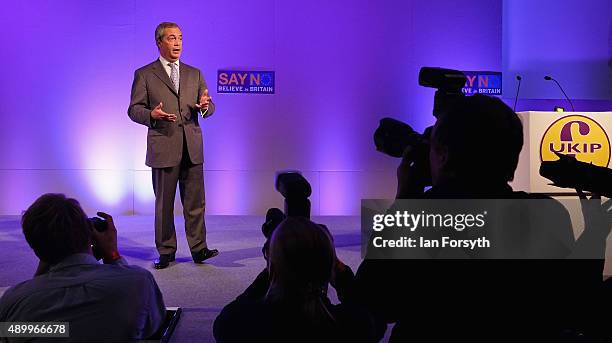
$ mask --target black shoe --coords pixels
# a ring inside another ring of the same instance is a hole
[[[169,263],[175,261],[175,255],[174,253],[172,254],[160,254],[159,258],[155,260],[154,261],[154,268],[157,269],[163,269],[169,266]]]
[[[206,260],[211,258],[217,256],[219,253],[217,249],[211,249],[205,248],[200,251],[196,253],[192,253],[192,257],[194,262],[197,263],[202,263]]]

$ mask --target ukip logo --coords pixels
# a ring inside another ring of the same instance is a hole
[[[599,124],[589,117],[578,115],[571,115],[559,119],[552,124],[546,131],[542,138],[540,149],[540,156],[542,161],[554,161],[559,159],[555,153],[559,153],[575,157],[579,161],[590,163],[598,166],[607,167],[610,161],[610,141],[604,129]]]

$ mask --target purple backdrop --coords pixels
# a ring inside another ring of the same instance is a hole
[[[17,214],[43,192],[65,192],[80,199],[88,211],[103,209],[118,214],[153,212],[150,173],[144,162],[146,129],[130,121],[126,114],[133,71],[158,57],[153,31],[160,21],[175,21],[181,25],[184,37],[183,61],[202,69],[210,86],[215,84],[216,69],[276,70],[277,95],[239,95],[211,93],[218,109],[215,115],[203,123],[208,214],[260,214],[269,206],[280,206],[280,198],[271,187],[275,170],[289,168],[302,169],[313,185],[313,214],[358,214],[360,198],[394,197],[396,161],[373,150],[372,134],[380,117],[391,116],[405,120],[420,130],[433,122],[431,111],[433,90],[417,86],[418,67],[425,65],[442,66],[467,70],[502,70],[502,1],[479,0],[465,3],[446,0],[377,2],[358,0],[292,2],[276,0],[242,1],[75,1],[30,1],[6,3],[0,16],[8,42],[0,46],[5,62],[1,92],[6,95],[0,105],[5,130],[0,137],[4,152],[0,157],[0,214]]]
[[[504,83],[513,87],[506,87],[505,97],[514,97],[515,75],[520,74],[523,78],[521,93],[524,98],[533,99],[556,99],[564,97],[554,82],[543,80],[544,75],[549,75],[559,80],[570,97],[577,99],[612,100],[612,0],[591,0],[587,1],[575,0],[512,0],[504,1],[503,48],[503,61]]]

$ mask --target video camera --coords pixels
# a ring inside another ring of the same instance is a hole
[[[407,124],[392,118],[382,118],[380,123],[374,134],[374,142],[377,150],[382,152],[392,157],[401,158],[407,147],[411,147],[415,162],[420,164],[425,171],[428,177],[427,184],[431,185],[431,180],[429,168],[429,143],[432,127],[426,128],[423,134],[416,132]],[[419,74],[419,85],[431,88],[436,88],[434,99],[433,115],[437,118],[442,114],[448,111],[458,99],[464,97],[462,90],[467,80],[466,76],[460,71],[456,70],[432,67],[421,67]]]
[[[566,188],[574,188],[612,198],[612,169],[601,167],[578,161],[573,157],[556,153],[561,158],[557,161],[543,161],[540,168],[540,174],[554,182],[555,186]],[[374,134],[374,142],[377,150],[395,158],[401,158],[406,148],[412,147],[411,155],[415,164],[420,163],[420,167],[426,175],[426,186],[431,184],[429,165],[429,146],[432,127],[426,128],[423,134],[416,132],[407,124],[393,118],[382,118]],[[419,75],[419,85],[436,89],[434,100],[433,116],[437,118],[454,106],[457,100],[465,96],[462,91],[467,79],[461,71],[449,69],[430,67],[421,67]]]

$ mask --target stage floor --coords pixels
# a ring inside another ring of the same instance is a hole
[[[165,270],[155,270],[152,265],[152,260],[156,258],[157,254],[154,244],[153,216],[118,216],[115,220],[118,231],[118,242],[120,251],[130,264],[141,266],[153,274],[164,296],[166,307],[181,306],[184,312],[172,337],[172,342],[214,342],[212,335],[212,325],[220,310],[244,290],[264,267],[265,262],[261,254],[261,247],[265,241],[260,229],[264,218],[260,216],[207,216],[206,221],[209,246],[220,250],[220,255],[205,264],[197,265],[193,263],[186,242],[182,217],[175,217],[178,244],[177,261]],[[0,294],[13,285],[31,278],[36,268],[37,259],[25,240],[21,231],[19,216],[0,216],[0,250],[2,254],[0,261]],[[356,216],[327,216],[313,218],[314,221],[327,225],[334,237],[338,256],[355,271],[361,262],[360,249],[360,218]],[[330,297],[333,302],[338,302],[334,289],[330,287]],[[391,330],[387,330],[387,335],[382,342],[386,342]]]
[[[265,262],[261,254],[261,247],[265,240],[260,229],[264,218],[260,216],[206,216],[208,247],[219,249],[220,255],[203,265],[197,265],[192,263],[184,232],[184,223],[182,217],[175,217],[178,244],[177,261],[165,270],[153,270],[152,261],[157,255],[154,243],[153,216],[121,216],[115,218],[118,234],[119,251],[131,264],[138,265],[151,271],[157,281],[162,292],[167,306],[181,306],[184,312],[173,336],[173,342],[214,342],[212,335],[212,325],[215,318],[223,307],[243,291],[264,267]],[[0,261],[0,293],[4,292],[8,287],[31,278],[36,268],[37,259],[25,240],[20,228],[20,216],[0,216],[0,247],[3,257]],[[314,221],[327,225],[334,237],[338,256],[355,271],[361,260],[360,251],[360,217],[313,217]],[[337,297],[330,286],[330,296],[335,303]]]

